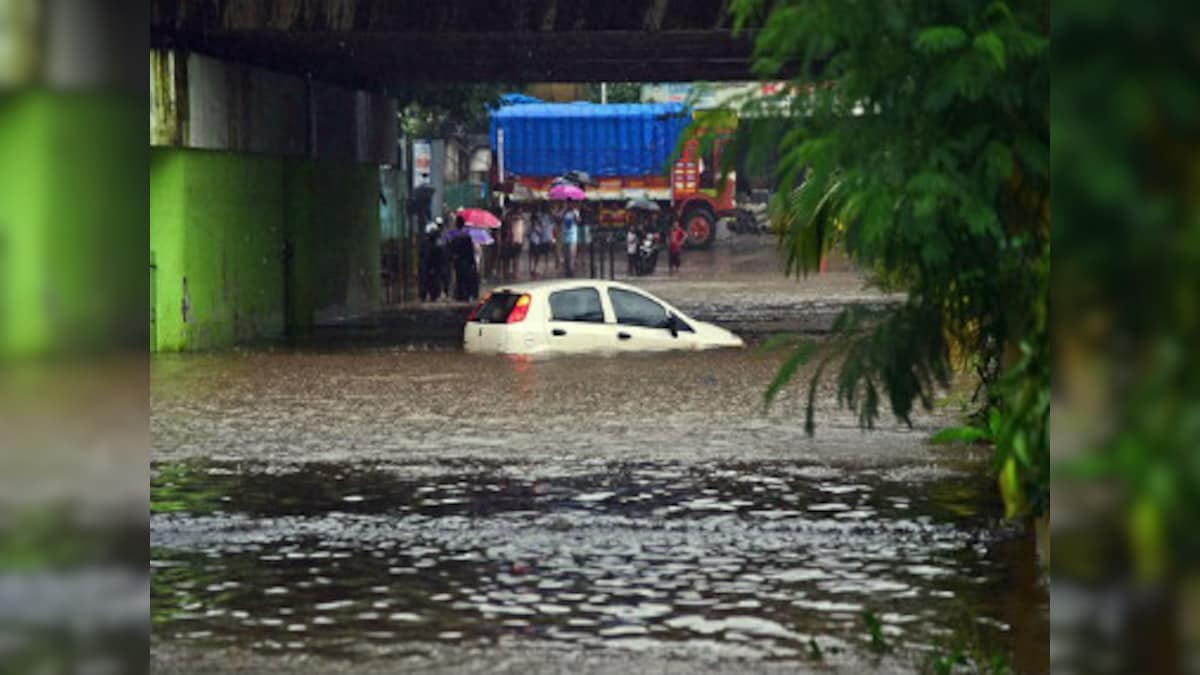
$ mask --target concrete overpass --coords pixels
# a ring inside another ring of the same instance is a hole
[[[729,24],[728,0],[446,0],[439,2],[400,0],[327,0],[320,2],[296,0],[234,1],[156,0],[152,3],[151,34],[152,46],[188,50],[361,88],[388,90],[415,81],[463,82],[476,81],[672,81],[749,79],[754,29],[734,37]]]

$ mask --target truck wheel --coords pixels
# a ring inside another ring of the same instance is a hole
[[[694,207],[685,211],[682,220],[683,226],[688,235],[688,248],[699,249],[708,249],[716,238],[715,218],[708,209],[701,207]]]

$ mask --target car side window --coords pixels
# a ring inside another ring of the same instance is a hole
[[[599,292],[593,288],[578,288],[551,293],[549,297],[551,310],[551,318],[555,321],[570,321],[604,323],[604,315]]]
[[[669,314],[664,306],[638,293],[611,287],[608,292],[618,324],[642,326],[654,328],[667,328]]]

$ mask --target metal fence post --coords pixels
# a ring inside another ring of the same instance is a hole
[[[615,280],[615,255],[614,251],[615,239],[615,232],[610,232],[608,237],[609,261],[609,280]]]
[[[589,278],[596,279],[594,247],[594,239],[589,230],[588,235],[589,270]]]

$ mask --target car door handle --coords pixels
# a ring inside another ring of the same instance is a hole
[[[618,339],[623,340],[628,340],[632,337],[629,333],[625,332],[619,332],[617,335]]]
[[[564,336],[567,334],[566,330],[560,328],[552,329],[552,336]]]

